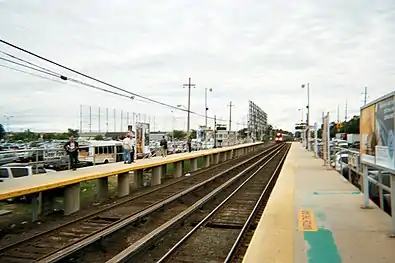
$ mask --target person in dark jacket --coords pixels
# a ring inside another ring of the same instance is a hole
[[[77,168],[78,158],[78,152],[79,146],[78,144],[73,137],[70,137],[69,141],[64,145],[64,148],[69,156],[70,162],[70,167],[74,172]]]
[[[191,152],[192,150],[192,144],[191,146],[192,141],[192,137],[190,136],[189,135],[187,142],[188,152]]]
[[[166,157],[167,156],[168,144],[166,138],[165,140],[165,136],[163,136],[161,141],[160,142],[162,157]]]

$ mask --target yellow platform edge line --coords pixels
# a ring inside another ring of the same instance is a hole
[[[83,182],[86,181],[108,177],[143,169],[152,168],[158,166],[192,159],[229,151],[244,148],[251,146],[258,146],[264,144],[260,142],[256,143],[243,144],[235,146],[207,150],[178,157],[168,159],[160,160],[152,160],[152,162],[144,164],[137,164],[131,167],[118,169],[115,169],[111,171],[89,172],[79,178],[59,180],[59,181],[54,183],[50,183],[32,188],[11,191],[6,193],[0,194],[0,200],[2,200],[18,196],[26,195],[52,189]]]
[[[296,146],[292,143],[291,148],[286,158],[283,166],[266,207],[259,222],[242,262],[245,263],[271,263],[275,262],[282,263],[293,263],[294,259],[295,212],[294,210],[295,190],[295,174],[294,165],[297,161],[297,156],[292,153],[292,148]]]

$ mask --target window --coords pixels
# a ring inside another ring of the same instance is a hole
[[[10,169],[13,177],[16,178],[27,176],[29,174],[28,172],[28,168],[12,168]]]
[[[104,154],[108,154],[108,148],[110,147],[103,147],[103,152]]]
[[[9,174],[8,169],[4,168],[1,168],[0,171],[0,179],[5,178],[9,178]]]
[[[111,146],[109,147],[108,148],[108,153],[110,154],[114,153],[114,148],[115,147]]]
[[[99,147],[95,147],[95,154],[99,154]]]

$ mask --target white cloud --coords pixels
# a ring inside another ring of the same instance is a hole
[[[187,103],[187,91],[181,87],[191,77],[196,86],[192,91],[191,109],[204,114],[204,88],[212,88],[213,92],[209,94],[210,115],[216,114],[220,118],[227,119],[229,114],[228,104],[231,100],[235,105],[233,112],[234,128],[237,122],[245,122],[248,100],[252,100],[268,113],[269,122],[275,126],[290,129],[300,118],[299,108],[306,105],[306,91],[299,86],[307,82],[311,82],[311,99],[312,121],[320,121],[321,111],[330,111],[335,117],[337,105],[341,105],[341,116],[344,116],[344,103],[348,101],[349,115],[358,114],[362,99],[360,94],[366,84],[371,100],[393,90],[395,75],[395,58],[392,51],[395,40],[395,3],[389,0],[376,2],[368,1],[259,1],[255,0],[239,1],[183,1],[179,0],[157,1],[83,1],[16,0],[0,2],[0,23],[2,30],[1,38],[124,89],[174,105]],[[0,68],[0,114],[10,114],[16,116],[10,121],[12,129],[64,130],[69,127],[79,128],[79,104],[92,105],[92,130],[98,130],[98,106],[102,108],[101,129],[106,129],[105,107],[109,108],[109,130],[113,129],[113,108],[117,109],[116,126],[121,128],[120,111],[125,112],[122,124],[126,125],[126,112],[139,112],[151,117],[151,124],[155,116],[156,129],[185,128],[186,113],[173,113],[168,109],[157,105],[132,101],[89,88],[64,85]],[[14,54],[59,72],[99,86],[104,86],[14,50],[1,44],[0,49]],[[203,118],[192,115],[192,126],[205,123]],[[83,127],[88,128],[88,105],[84,108]],[[177,120],[172,122],[172,114]]]

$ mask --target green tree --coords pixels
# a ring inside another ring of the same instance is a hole
[[[3,125],[1,123],[0,126],[0,140],[5,138],[6,134],[6,132]]]
[[[101,135],[96,135],[94,138],[94,140],[99,140],[97,141],[104,140],[104,137]]]
[[[70,137],[78,138],[79,136],[79,131],[78,129],[74,130],[75,129],[68,128],[68,132],[67,133],[69,136]]]
[[[174,137],[174,139],[182,140],[180,139],[185,139],[187,135],[184,131],[180,130],[173,130],[173,134],[169,135],[172,136]]]
[[[23,141],[27,142],[30,141],[34,141],[38,139],[40,137],[38,133],[35,133],[33,132],[29,129],[28,129],[21,133],[17,133],[12,136],[12,141]]]
[[[244,128],[240,130],[236,133],[238,133],[238,137],[242,139],[246,138],[247,136],[247,130],[248,132],[247,128]]]

